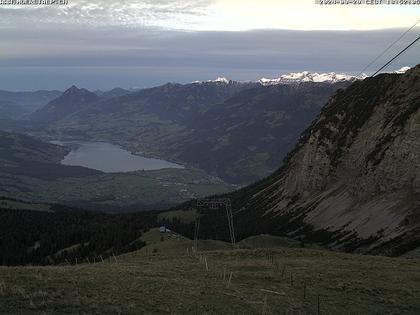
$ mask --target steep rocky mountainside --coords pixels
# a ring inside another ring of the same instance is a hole
[[[287,233],[294,237],[322,241],[333,248],[366,253],[379,253],[393,255],[420,253],[420,65],[404,74],[384,74],[352,84],[347,90],[338,92],[324,107],[315,122],[302,134],[296,147],[286,158],[283,166],[268,178],[233,194],[236,220],[239,234],[252,234],[266,232],[281,234]]]
[[[305,129],[316,116],[322,106],[337,89],[347,87],[350,82],[342,82],[333,84],[312,82],[293,85],[262,86],[258,83],[242,83],[224,80],[201,82],[183,85],[179,84],[170,84],[140,91],[114,98],[85,102],[70,99],[67,92],[60,98],[52,102],[42,110],[34,114],[35,119],[47,121],[46,125],[38,135],[48,139],[72,138],[116,143],[138,154],[171,160],[189,166],[198,167],[231,183],[242,184],[252,182],[266,176],[276,169],[284,156],[292,147],[301,131]]]

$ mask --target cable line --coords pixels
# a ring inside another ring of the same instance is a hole
[[[401,51],[389,61],[372,75],[371,77],[373,77],[390,64],[396,59],[420,40],[420,36],[419,36],[410,44]]]
[[[398,38],[390,45],[380,54],[372,61],[362,70],[360,72],[356,77],[357,78],[361,76],[365,71],[386,53],[397,43],[409,32],[420,23],[420,21],[419,19],[416,23],[407,30]]]

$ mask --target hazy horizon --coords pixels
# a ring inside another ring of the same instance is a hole
[[[116,85],[112,86],[107,84],[103,86],[99,85],[89,85],[88,81],[86,85],[82,85],[84,80],[69,82],[66,86],[61,83],[56,84],[58,87],[44,87],[40,84],[38,84],[39,88],[30,88],[30,84],[25,88],[18,88],[22,86],[14,88],[4,88],[0,86],[0,91],[19,92],[32,92],[44,90],[50,91],[54,90],[63,91],[63,92],[73,86],[86,89],[90,91],[94,92],[99,90],[103,92],[110,91],[116,88],[120,88],[129,90],[132,89],[134,90],[151,88],[163,85],[168,83],[185,84],[193,83],[195,81],[205,81],[217,79],[219,77],[225,77],[230,80],[240,82],[257,82],[258,80],[263,78],[274,79],[284,74],[288,74],[292,72],[301,72],[306,71],[322,73],[333,72],[341,74],[346,74],[355,76],[359,74],[359,71],[336,71],[332,70],[324,71],[316,71],[305,69],[298,70],[285,70],[277,73],[271,72],[271,75],[266,75],[256,76],[251,79],[238,79],[234,77],[223,75],[214,75],[213,77],[199,78],[188,80],[168,80],[165,81],[164,77],[159,81],[145,85]],[[408,65],[401,63],[397,66],[392,65],[382,72],[393,72]],[[31,67],[34,77],[38,75],[37,67]],[[370,75],[374,72],[366,70],[365,74]],[[104,69],[111,72],[115,70],[115,68]],[[104,81],[108,81],[111,78],[102,77]],[[96,68],[103,71],[104,68]],[[72,70],[76,70],[73,66]],[[57,68],[53,67],[56,71]],[[411,65],[415,66],[416,64]]]
[[[117,3],[103,3],[97,0],[72,0],[65,6],[0,6],[0,89],[17,91],[26,90],[54,89],[63,90],[74,84],[93,90],[108,90],[115,87],[130,88],[146,88],[170,82],[186,83],[198,80],[208,80],[223,76],[240,81],[254,81],[263,77],[274,78],[284,73],[305,71],[322,72],[357,73],[417,21],[420,13],[418,7],[392,6],[317,6],[312,0],[290,1],[263,0],[256,3],[250,0],[219,0],[179,1],[157,0],[127,1],[123,4]],[[415,28],[366,72],[372,73],[415,38],[420,28]],[[418,62],[418,47],[414,47],[388,69],[397,69],[403,66],[415,66]]]

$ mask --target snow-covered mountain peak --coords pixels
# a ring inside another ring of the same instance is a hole
[[[259,80],[259,83],[263,85],[268,85],[287,84],[307,82],[318,82],[335,83],[345,81],[353,81],[357,79],[357,77],[346,74],[339,74],[334,72],[324,73],[318,73],[314,72],[314,73],[308,71],[299,72],[286,74],[285,74],[276,79],[271,79],[263,78]],[[367,77],[364,73],[361,77],[361,79]]]
[[[399,69],[394,71],[394,73],[401,74],[403,74],[407,72],[407,71],[411,69],[411,67],[405,66]]]
[[[218,78],[212,81],[212,82],[225,83],[226,83],[226,84],[230,82],[230,80],[225,77],[218,77]]]
[[[218,77],[214,80],[201,81],[197,81],[191,82],[196,84],[199,83],[217,83],[228,84],[232,81],[225,77]]]

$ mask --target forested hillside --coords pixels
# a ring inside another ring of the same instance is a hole
[[[108,257],[141,248],[145,244],[138,239],[148,228],[156,226],[156,215],[146,213],[127,215],[114,215],[68,208],[56,205],[50,205],[46,208],[40,210],[40,205],[25,203],[14,200],[1,198],[0,203],[0,265],[42,265],[68,263],[76,264],[76,260],[80,263],[104,259]],[[19,204],[11,210],[10,204]]]

